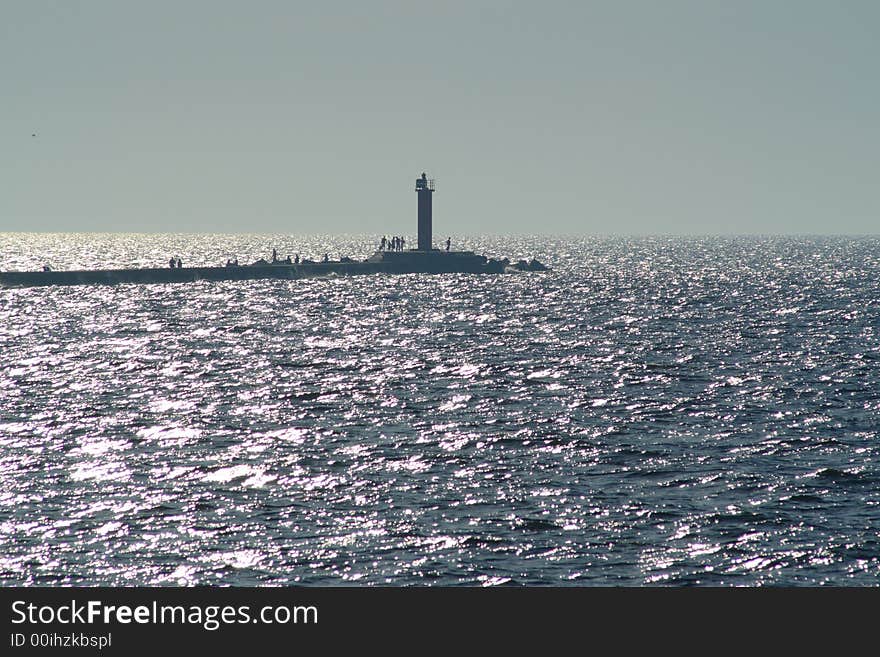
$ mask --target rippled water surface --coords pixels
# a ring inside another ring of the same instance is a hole
[[[490,256],[537,257],[555,269],[542,274],[365,276],[283,281],[0,289],[0,584],[193,585],[366,584],[683,585],[875,585],[880,583],[880,240],[872,238],[480,238],[458,244]],[[277,247],[279,254],[367,256],[372,242],[362,237],[0,234],[0,269],[69,268],[157,265],[178,254],[186,265],[252,261]]]

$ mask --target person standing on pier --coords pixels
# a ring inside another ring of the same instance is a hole
[[[446,244],[446,252],[449,252],[451,243],[451,238],[447,237]]]
[[[176,264],[175,258],[173,256],[171,259],[170,257],[169,264],[170,268],[175,268]]]
[[[182,268],[182,262],[180,258],[178,256],[177,263],[177,269]]]

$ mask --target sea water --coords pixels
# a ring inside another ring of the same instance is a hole
[[[553,237],[459,237],[452,247],[510,259],[538,257],[552,272],[497,275],[390,275],[184,284],[51,287],[0,290],[0,585],[878,585],[880,579],[880,239],[864,237]],[[174,255],[186,266],[252,261],[270,254],[366,258],[378,239],[362,236],[0,234],[0,269],[162,266]]]

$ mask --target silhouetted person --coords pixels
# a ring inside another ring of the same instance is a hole
[[[288,255],[286,258],[285,262],[288,264],[292,264],[291,258],[292,257]]]
[[[300,260],[299,254],[297,253],[295,257],[294,263],[297,264],[299,264]]]
[[[402,237],[400,239],[400,249],[401,251],[404,250],[405,244],[405,239],[406,238]]]
[[[170,268],[174,269],[176,265],[176,261],[174,257],[170,258],[169,263]]]
[[[180,258],[178,258],[177,261],[177,268],[182,268],[182,262]]]
[[[448,237],[446,241],[446,252],[449,252],[451,243],[451,238]]]
[[[323,258],[323,262],[325,263],[329,262],[329,255],[326,253],[325,253]]]
[[[277,262],[277,251],[274,247],[272,253],[272,261],[273,263]]]
[[[381,239],[380,244],[380,251],[384,251],[387,245],[387,239],[384,235]]]

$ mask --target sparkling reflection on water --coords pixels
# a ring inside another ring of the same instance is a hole
[[[491,255],[542,259],[555,268],[548,274],[335,277],[311,280],[0,290],[0,584],[60,584],[575,584],[877,584],[880,579],[880,485],[877,432],[880,425],[879,241],[867,238],[481,238],[458,245]],[[276,245],[280,253],[364,257],[372,246],[364,237],[73,235],[1,235],[5,269],[37,268],[48,257],[57,268],[155,265],[174,253],[192,265],[255,260]]]

